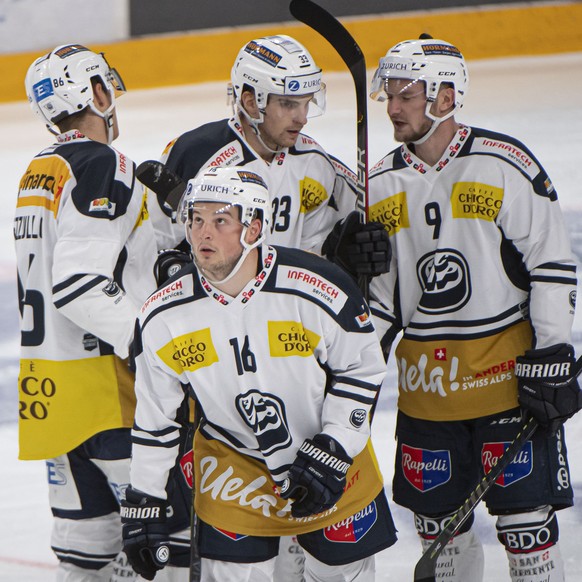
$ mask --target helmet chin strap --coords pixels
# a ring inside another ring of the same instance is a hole
[[[437,117],[430,113],[430,109],[434,101],[427,101],[426,109],[424,114],[433,122],[430,128],[425,135],[418,139],[409,143],[416,145],[420,145],[426,142],[434,133],[442,122],[448,119],[454,115],[457,108],[456,105],[449,113],[442,117]]]
[[[260,133],[259,125],[264,122],[264,111],[260,111],[260,118],[255,118],[251,117],[249,113],[245,110],[243,106],[239,102],[238,107],[238,111],[242,114],[249,124],[262,146],[272,154],[277,154],[283,148],[273,149],[266,144],[263,139]]]
[[[243,249],[239,258],[230,273],[225,278],[218,280],[211,279],[205,272],[204,277],[212,284],[216,286],[228,282],[240,269],[245,259],[250,252],[264,241],[266,236],[263,232],[254,243],[249,244],[244,240],[248,226],[245,226],[242,231],[240,241]],[[189,228],[186,226],[187,239],[191,246],[192,246],[189,235]],[[193,253],[196,265],[201,271],[205,270],[197,264],[195,256]]]

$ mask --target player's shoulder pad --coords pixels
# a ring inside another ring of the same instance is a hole
[[[353,279],[338,266],[315,254],[302,250],[284,247],[275,247],[277,251],[277,264],[275,286],[278,291],[295,293],[319,305],[343,322],[344,327],[362,329],[372,326],[369,313],[360,290]]]
[[[522,142],[508,135],[479,128],[471,127],[472,136],[469,142],[459,156],[472,154],[493,156],[506,162],[515,168],[528,178],[537,194],[556,200],[557,196],[555,189],[544,169],[534,155]]]
[[[135,163],[126,156],[109,145],[89,140],[77,143],[77,147],[59,149],[57,153],[67,160],[77,183],[72,191],[71,196],[77,210],[82,214],[95,218],[113,219],[124,215],[131,200],[135,179]]]
[[[377,176],[389,171],[401,169],[406,167],[406,163],[404,161],[401,148],[400,147],[391,151],[376,163],[369,171],[370,178],[373,176]]]
[[[209,166],[225,166],[245,164],[255,159],[244,143],[241,133],[235,129],[227,118],[223,120],[207,123],[185,133],[175,140],[166,151],[165,163],[168,168],[186,180],[195,176],[201,168]]]
[[[178,304],[191,301],[195,299],[195,274],[196,270],[194,264],[185,266],[148,297],[142,306],[140,311],[139,318],[143,325],[150,319],[159,312],[164,311]]]
[[[328,156],[335,170],[337,175],[345,179],[348,183],[354,187],[357,183],[357,177],[356,173],[340,160],[329,153]]]

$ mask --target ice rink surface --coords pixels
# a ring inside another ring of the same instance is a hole
[[[47,582],[54,579],[56,561],[49,547],[51,518],[48,506],[44,463],[17,461],[17,410],[18,330],[15,267],[12,233],[12,223],[18,183],[30,159],[53,140],[24,103],[0,105],[2,190],[3,211],[0,215],[0,465],[0,514],[4,521],[0,533],[0,582]],[[554,56],[469,62],[471,82],[465,106],[457,118],[460,122],[509,134],[524,142],[544,165],[556,188],[571,231],[573,245],[578,261],[582,261],[582,53]],[[118,101],[118,115],[122,134],[114,146],[138,163],[147,159],[157,159],[168,141],[185,131],[201,124],[228,116],[224,82],[131,92]],[[311,119],[304,132],[316,139],[331,153],[355,168],[355,100],[350,74],[336,73],[324,76],[328,87],[327,112],[323,117]],[[412,571],[421,552],[410,513],[392,504],[400,541],[377,556],[378,582],[412,580]],[[395,371],[391,362],[373,425],[373,437],[389,495],[394,452],[394,412],[396,397]],[[559,513],[562,552],[565,558],[567,581],[582,581],[582,553],[580,549],[582,504]],[[476,529],[485,546],[485,581],[500,582],[509,579],[504,551],[495,538],[494,520],[481,505],[476,512]],[[369,121],[369,161],[371,166],[395,145],[384,105],[370,101],[368,105]],[[577,499],[582,502],[582,413],[567,423],[571,475]],[[578,355],[582,354],[582,315],[580,310],[576,318],[574,340]]]

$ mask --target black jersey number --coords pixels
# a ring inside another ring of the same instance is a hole
[[[425,218],[427,225],[432,226],[433,228],[433,239],[438,239],[439,237],[442,220],[440,210],[439,204],[435,202],[431,202],[425,205]]]
[[[242,375],[246,372],[256,372],[257,368],[256,362],[256,358],[249,346],[249,340],[248,336],[246,336],[241,350],[238,338],[231,338],[229,342],[233,349],[234,353],[237,370],[238,375]]]
[[[18,288],[19,308],[22,320],[24,317],[25,306],[29,306],[32,311],[32,329],[25,331],[21,330],[21,346],[38,346],[43,343],[45,336],[44,298],[40,291],[29,289],[25,290],[19,275],[17,275],[18,283]],[[34,260],[34,253],[29,256],[29,269]]]
[[[289,229],[291,217],[291,196],[283,196],[280,198],[274,198],[272,202],[272,224],[271,231],[284,232]]]

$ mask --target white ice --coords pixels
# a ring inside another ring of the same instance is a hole
[[[54,579],[56,560],[49,549],[51,518],[48,506],[44,462],[17,461],[16,388],[18,343],[15,265],[11,227],[18,183],[30,159],[53,140],[24,102],[0,106],[2,177],[2,202],[4,209],[0,216],[0,349],[0,444],[0,512],[4,526],[0,528],[0,582],[45,582]],[[582,53],[553,56],[470,62],[471,84],[466,103],[458,119],[468,124],[510,134],[524,142],[540,160],[554,182],[571,229],[573,242],[579,258],[582,226],[577,224],[582,204]],[[143,91],[131,91],[118,102],[118,113],[122,134],[115,146],[138,163],[146,159],[157,159],[170,139],[193,127],[228,115],[224,83],[214,83]],[[311,119],[305,131],[332,153],[355,167],[355,100],[349,73],[326,74],[328,89],[328,108],[324,117]],[[377,556],[377,581],[410,581],[420,549],[409,512],[391,504],[399,535],[399,542]],[[389,495],[394,452],[395,372],[391,363],[373,428],[373,437]],[[581,505],[559,512],[562,551],[565,558],[567,579],[571,582],[582,579],[582,555],[579,535],[582,518]],[[500,582],[509,579],[504,551],[496,539],[493,520],[480,505],[476,513],[476,528],[484,544],[486,561],[485,578],[487,582]],[[370,166],[395,145],[383,104],[368,102]],[[576,496],[582,500],[582,413],[567,423],[571,474]],[[578,315],[575,324],[575,342],[578,354],[582,353],[582,316]]]

